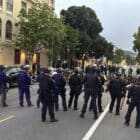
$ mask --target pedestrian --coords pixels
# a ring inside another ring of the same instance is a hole
[[[74,110],[78,110],[78,98],[81,92],[82,88],[82,80],[80,76],[78,74],[78,70],[76,69],[72,72],[74,72],[70,77],[69,81],[70,89],[70,96],[68,104],[68,106],[70,109],[73,101],[74,98]]]
[[[121,98],[125,96],[125,85],[124,81],[120,78],[120,74],[116,74],[116,77],[111,80],[110,81],[108,85],[108,89],[110,93],[111,99],[111,103],[109,109],[109,111],[111,114],[115,103],[115,100],[117,100],[116,107],[116,111],[115,115],[120,115],[120,108]]]
[[[4,72],[5,67],[2,65],[0,65],[0,92],[2,105],[3,107],[7,107],[8,106],[6,102],[7,86],[8,79],[5,73]]]
[[[92,103],[92,107],[94,115],[94,117],[95,121],[98,117],[96,102],[97,94],[98,94],[97,89],[98,84],[99,80],[98,82],[98,77],[96,73],[96,69],[95,67],[91,67],[90,70],[91,71],[87,73],[84,78],[84,86],[85,90],[84,88],[85,92],[84,98],[84,102],[81,112],[80,117],[83,118],[84,118],[84,115],[86,111],[89,98],[91,97]]]
[[[131,114],[135,107],[136,107],[137,114],[136,117],[135,128],[140,128],[140,78],[139,76],[136,80],[135,84],[133,85],[129,88],[128,97],[127,103],[129,104],[127,112],[125,116],[125,125],[128,126],[129,126],[130,118],[131,118]]]
[[[24,99],[24,95],[25,93],[26,100],[28,107],[33,106],[31,102],[30,95],[30,87],[31,81],[30,77],[28,73],[29,67],[27,65],[23,65],[20,67],[21,69],[17,77],[18,88],[19,94],[19,105],[20,107],[24,107],[24,101],[23,103]]]
[[[65,93],[66,91],[65,87],[66,83],[66,81],[63,76],[62,73],[61,69],[59,67],[56,71],[58,72],[52,76],[52,77],[54,81],[55,89],[55,110],[58,111],[59,109],[59,95],[61,97],[62,101],[63,111],[67,111],[66,95]]]
[[[50,122],[55,122],[59,121],[55,118],[54,109],[54,92],[55,88],[53,80],[50,76],[48,68],[44,68],[43,70],[43,74],[41,74],[39,80],[40,78],[39,82],[40,94],[40,99],[42,103],[42,109],[41,118],[42,122],[45,122],[46,120],[46,116],[47,110],[48,108],[50,118]]]

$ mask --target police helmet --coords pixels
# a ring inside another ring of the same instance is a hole
[[[62,71],[62,69],[61,68],[57,68],[56,71],[57,73],[61,73]]]
[[[50,70],[46,67],[44,67],[42,71],[44,72],[42,73],[50,73]]]
[[[90,71],[90,66],[87,66],[85,69],[85,73],[89,73]]]
[[[120,74],[119,72],[114,74],[118,77],[122,76],[121,75],[121,73]]]
[[[78,69],[74,69],[73,71],[76,75],[78,73]]]
[[[91,72],[95,73],[96,71],[96,67],[94,66],[93,65],[90,69]]]
[[[4,65],[0,65],[0,69],[1,71],[5,69],[5,66]]]

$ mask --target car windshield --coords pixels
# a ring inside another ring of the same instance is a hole
[[[8,75],[12,73],[17,73],[20,69],[21,68],[9,67],[8,68],[7,67],[5,71],[6,75]]]

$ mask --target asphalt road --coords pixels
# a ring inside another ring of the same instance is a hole
[[[89,129],[95,122],[93,118],[93,113],[88,111],[85,115],[85,119],[83,119],[79,118],[80,111],[83,103],[83,94],[80,95],[79,104],[79,109],[78,111],[74,111],[73,109],[68,110],[67,112],[63,112],[63,110],[61,104],[61,98],[60,101],[60,111],[56,113],[56,116],[59,120],[59,122],[54,123],[50,123],[49,121],[49,117],[48,117],[46,122],[44,123],[41,122],[41,110],[36,108],[36,100],[37,96],[36,92],[38,87],[37,85],[33,85],[31,89],[31,94],[32,98],[31,98],[34,105],[33,107],[28,107],[27,108],[26,103],[24,108],[20,108],[18,105],[18,92],[17,88],[10,89],[7,98],[7,102],[9,106],[6,108],[2,108],[0,105],[0,140],[82,140],[85,135],[88,131]],[[97,128],[91,139],[92,140],[99,140],[103,139],[110,140],[126,140],[124,139],[131,140],[139,140],[140,136],[140,130],[134,128],[134,122],[135,116],[133,117],[131,126],[127,128],[127,127],[123,125],[123,118],[126,111],[126,107],[124,107],[121,113],[121,115],[116,117],[114,114],[111,114],[107,113],[105,117],[101,123]],[[104,109],[107,105],[109,100],[109,95],[105,93],[104,92],[103,101],[103,103]],[[69,96],[69,89],[67,89],[67,100]]]

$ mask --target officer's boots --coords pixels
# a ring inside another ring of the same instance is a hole
[[[58,122],[58,119],[54,118],[52,118],[51,117],[50,122]]]
[[[95,114],[94,116],[94,120],[97,120],[98,118],[98,114]]]
[[[2,105],[3,107],[7,107],[9,106],[5,103],[3,103]]]
[[[83,113],[81,113],[80,116],[80,118],[84,118],[85,117]]]

